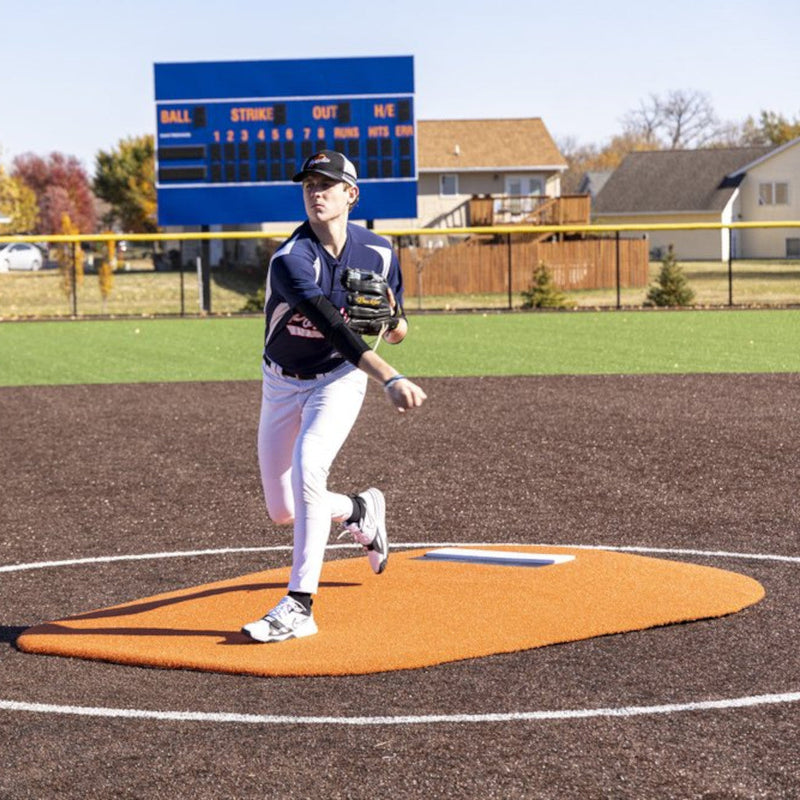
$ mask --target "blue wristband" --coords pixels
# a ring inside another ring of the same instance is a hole
[[[392,384],[400,380],[404,380],[405,376],[401,374],[398,374],[386,380],[383,385],[384,389],[388,389]]]

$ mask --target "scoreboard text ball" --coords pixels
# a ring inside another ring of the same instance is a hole
[[[292,178],[306,158],[322,148],[340,151],[355,164],[359,177],[360,199],[353,215],[363,219],[416,217],[417,176],[413,92],[413,59],[409,56],[291,61],[217,62],[155,65],[157,128],[157,174],[158,220],[160,225],[213,225],[297,220],[303,217],[302,199]]]

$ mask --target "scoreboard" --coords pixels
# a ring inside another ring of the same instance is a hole
[[[355,164],[359,178],[360,200],[351,216],[364,219],[416,217],[417,177],[414,107],[413,57],[393,57],[155,64],[156,130],[156,182],[159,225],[208,225],[290,221],[304,218],[301,191],[291,180],[306,158],[322,148],[340,151]]]

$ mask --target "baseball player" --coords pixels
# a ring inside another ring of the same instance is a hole
[[[388,241],[347,220],[359,194],[355,166],[341,153],[324,149],[307,159],[292,180],[301,182],[307,220],[281,245],[270,261],[266,282],[262,401],[258,433],[258,455],[265,501],[270,518],[277,524],[293,524],[293,559],[287,595],[263,617],[244,626],[242,631],[259,643],[311,636],[318,631],[312,612],[312,597],[317,591],[332,520],[343,524],[343,531],[364,547],[371,569],[378,575],[386,568],[388,553],[384,494],[374,487],[353,495],[328,491],[327,480],[330,467],[358,418],[369,377],[381,383],[387,397],[400,413],[421,406],[427,397],[423,390],[392,367],[365,342],[353,320],[363,314],[372,315],[379,304],[386,307],[379,331],[390,345],[401,342],[409,329],[402,311],[402,277],[397,259]],[[352,274],[383,285],[382,300],[350,290],[345,279]]]

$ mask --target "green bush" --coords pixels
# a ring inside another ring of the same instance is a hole
[[[241,309],[242,312],[250,312],[259,313],[264,310],[265,298],[265,286],[261,284],[254,294],[248,295],[245,305]]]
[[[539,266],[533,271],[532,281],[528,290],[522,292],[523,301],[522,308],[573,308],[576,304],[569,300],[555,285],[550,272],[544,262],[540,262]]]
[[[689,287],[687,278],[678,262],[672,245],[669,245],[668,250],[662,260],[662,265],[655,285],[650,287],[644,305],[664,307],[690,305],[695,297],[694,291]]]

